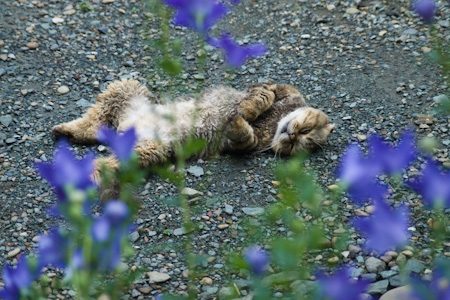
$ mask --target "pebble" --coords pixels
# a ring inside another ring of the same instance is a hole
[[[91,103],[85,99],[81,98],[83,99],[79,99],[76,103],[76,104],[78,107],[87,108],[91,106]]]
[[[365,141],[367,139],[367,135],[361,134],[357,134],[355,135],[358,141],[361,142]]]
[[[26,43],[26,47],[30,49],[31,50],[37,49],[39,46],[39,44],[37,42],[33,41]]]
[[[243,207],[242,210],[246,215],[255,216],[259,215],[264,214],[265,211],[264,208],[260,207]]]
[[[373,257],[369,257],[365,262],[365,266],[368,271],[368,272],[377,274],[386,269],[386,263],[377,258]]]
[[[390,290],[381,296],[379,300],[418,300],[420,299],[411,294],[411,290],[410,286],[401,286],[403,287],[398,287]]]
[[[413,252],[410,250],[403,250],[405,251],[400,252],[408,258],[412,258],[413,256]]]
[[[339,186],[337,184],[333,184],[328,186],[328,190],[332,191],[336,191],[339,190]]]
[[[178,228],[173,231],[173,234],[176,236],[184,235],[186,232],[185,228],[183,227],[179,228]]]
[[[204,277],[200,282],[202,283],[200,284],[211,286],[213,284],[213,280],[209,277]]]
[[[360,277],[364,280],[367,280],[369,282],[375,282],[377,277],[377,274],[373,273],[368,273],[364,274]]]
[[[233,214],[234,208],[232,205],[226,204],[225,207],[225,212],[230,215]]]
[[[0,116],[0,125],[1,123],[4,127],[8,127],[11,123],[13,119],[14,118],[10,115],[2,115],[4,116]]]
[[[378,281],[369,285],[368,292],[370,294],[384,294],[387,290],[389,283],[389,281],[387,280],[380,280],[382,281]]]
[[[143,286],[145,287],[141,287],[137,289],[143,294],[148,294],[153,290],[152,288],[148,286]]]
[[[66,21],[62,18],[58,17],[54,17],[53,19],[52,17],[52,21],[55,25],[56,24],[64,23]]]
[[[398,287],[406,285],[408,282],[408,278],[403,275],[395,275],[391,277],[390,276],[389,281],[390,285],[394,287]]]
[[[405,269],[407,272],[411,272],[419,274],[423,272],[425,269],[425,265],[418,261],[413,259],[409,259],[406,264]]]
[[[388,270],[380,272],[380,274],[383,279],[387,279],[398,274],[398,272],[396,271],[391,270]]]
[[[160,283],[165,282],[171,279],[171,276],[165,273],[154,271],[150,271],[152,272],[147,272],[146,274],[149,278],[149,283]]]
[[[202,194],[204,193],[197,190],[187,187],[186,187],[180,192],[184,195],[190,198],[193,197],[204,195]]]
[[[70,90],[69,89],[67,86],[60,86],[57,90],[58,94],[59,94],[63,95],[69,93]]]
[[[359,9],[358,9],[355,7],[351,7],[347,9],[346,8],[346,13],[349,14],[354,14],[359,13]]]
[[[128,235],[128,237],[131,243],[135,243],[139,238],[140,236],[138,232],[136,231],[133,232]]]
[[[49,132],[51,126],[80,116],[110,81],[120,78],[137,78],[156,94],[196,92],[207,86],[223,83],[224,55],[212,48],[205,50],[208,57],[204,71],[194,67],[199,48],[192,45],[193,31],[170,25],[174,39],[186,40],[180,56],[182,63],[190,55],[192,59],[179,79],[169,79],[160,73],[153,58],[157,51],[143,43],[138,28],[157,39],[160,35],[156,14],[145,11],[139,1],[88,1],[94,10],[84,12],[77,1],[19,1],[5,1],[5,33],[14,33],[18,36],[5,34],[0,42],[0,81],[4,82],[0,102],[0,116],[11,115],[8,126],[0,123],[0,184],[7,182],[8,190],[0,195],[7,211],[11,207],[24,228],[15,234],[5,234],[0,238],[4,256],[18,245],[28,245],[30,239],[52,224],[45,216],[46,209],[55,199],[50,187],[43,185],[31,166],[35,160],[49,161],[54,149],[54,142]],[[267,10],[261,8],[269,2],[262,0],[253,6],[243,1],[229,17],[231,30],[251,25],[252,30],[241,35],[239,43],[244,45],[263,39],[271,50],[265,57],[252,59],[227,78],[227,84],[243,89],[251,83],[267,81],[269,75],[277,82],[290,83],[306,94],[309,105],[323,109],[337,125],[327,144],[307,160],[306,169],[312,169],[320,189],[336,182],[334,170],[348,142],[360,141],[363,152],[367,152],[367,135],[377,131],[395,145],[403,127],[419,119],[412,114],[428,114],[433,123],[423,118],[416,126],[418,140],[429,134],[443,142],[436,147],[435,159],[450,166],[446,150],[449,137],[448,119],[430,114],[430,100],[445,91],[439,71],[428,63],[424,53],[431,52],[428,29],[409,11],[407,0],[392,6],[389,1],[351,1],[346,3],[337,1],[301,1],[299,6],[281,2]],[[220,201],[204,203],[200,201],[192,212],[193,219],[203,223],[204,229],[192,233],[193,243],[210,258],[225,267],[218,269],[207,266],[207,276],[213,280],[212,292],[225,286],[228,278],[226,260],[228,251],[238,251],[242,240],[250,240],[241,222],[247,216],[241,208],[258,206],[268,210],[269,194],[277,194],[273,166],[286,160],[272,157],[272,153],[225,156],[195,163],[205,169],[206,177],[188,173],[187,186],[206,192],[206,201],[214,195]],[[185,263],[171,249],[184,241],[185,237],[161,232],[182,227],[180,207],[167,207],[160,199],[177,196],[177,188],[169,182],[152,176],[146,179],[149,186],[140,198],[141,237],[136,242],[136,263],[141,268],[170,274],[172,281],[147,287],[148,294],[142,292],[148,281],[136,282],[122,298],[130,300],[134,289],[141,293],[136,299],[152,298],[156,293],[164,292],[175,294],[186,292]],[[416,227],[411,244],[420,252],[432,237],[425,221],[431,216],[417,197],[409,199],[411,192],[401,186],[391,191],[411,208],[411,223]],[[323,209],[330,219],[323,222],[331,240],[334,230],[353,217],[356,206],[348,207],[351,202],[344,194],[331,198],[324,192]],[[371,253],[349,247],[342,260],[365,272],[364,263]],[[381,258],[393,268],[368,277],[382,278],[395,284],[394,266],[397,256],[386,254]],[[447,36],[448,5],[440,5],[441,15],[437,17],[438,35]],[[289,238],[291,231],[279,224],[272,229],[262,222],[256,224],[267,241],[281,227]],[[321,259],[311,263],[326,267],[327,259],[341,252],[334,249],[326,249],[311,256]],[[324,216],[311,217],[308,208],[294,211],[310,225],[321,223]],[[68,96],[52,98],[52,94],[62,84],[71,89]],[[97,152],[96,147],[72,146],[79,158],[90,148]],[[200,291],[199,300],[212,299],[219,295],[206,295],[203,286],[197,285]],[[149,244],[167,245],[162,251],[148,252]],[[359,232],[349,231],[352,242],[363,241]],[[240,297],[254,297],[247,284]],[[25,45],[32,40],[39,44],[34,52]],[[285,289],[280,289],[276,295],[286,299],[290,296]],[[21,214],[28,210],[30,221],[23,221]],[[416,174],[412,169],[402,174],[405,178]],[[219,224],[228,224],[230,229],[219,231]],[[406,255],[400,254],[397,262],[407,262]],[[26,18],[22,19],[20,11],[26,8]],[[24,207],[13,205],[19,198]],[[52,17],[60,18],[61,23],[53,23]],[[418,170],[423,161],[416,161]],[[232,281],[241,279],[238,273]],[[213,213],[222,209],[223,214]],[[446,247],[442,253],[450,253]],[[29,237],[22,235],[27,230]]]
[[[204,175],[204,171],[202,167],[198,166],[192,166],[187,169],[187,172],[196,177],[200,177]]]
[[[10,251],[9,253],[8,251],[7,258],[10,258],[14,257],[20,253],[21,249],[19,248],[15,248],[15,249]]]
[[[133,289],[131,294],[133,298],[134,297],[135,298],[141,295],[141,292],[136,289]]]
[[[339,262],[339,258],[337,256],[333,256],[335,257],[332,257],[327,260],[328,262],[329,263],[334,264],[338,262]]]
[[[354,256],[355,255],[362,251],[361,247],[354,245],[353,246],[352,244],[348,246],[348,250],[350,253],[350,254]]]

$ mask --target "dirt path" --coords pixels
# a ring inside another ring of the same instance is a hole
[[[437,67],[425,57],[430,48],[427,28],[409,11],[409,1],[270,1],[243,1],[215,30],[228,30],[241,42],[263,41],[270,50],[266,57],[252,60],[230,76],[220,53],[208,47],[205,80],[199,82],[195,62],[201,40],[188,30],[176,28],[173,35],[185,42],[181,57],[185,67],[181,80],[171,81],[157,70],[154,58],[159,56],[153,41],[158,35],[158,21],[152,12],[145,9],[142,1],[92,1],[92,11],[83,11],[79,1],[0,0],[3,10],[0,19],[0,247],[0,265],[15,263],[18,256],[11,250],[20,249],[19,255],[34,250],[35,238],[57,221],[46,216],[46,208],[56,200],[51,190],[35,171],[34,162],[51,160],[55,144],[49,129],[54,125],[80,116],[110,81],[125,77],[137,77],[156,93],[166,94],[167,89],[196,92],[194,88],[227,82],[238,88],[270,79],[295,86],[305,94],[309,105],[323,109],[337,126],[327,145],[307,161],[307,166],[315,170],[318,183],[325,188],[335,182],[334,170],[343,151],[350,141],[364,140],[369,132],[376,132],[394,142],[405,127],[412,124],[419,136],[431,135],[443,142],[434,156],[448,165],[449,119],[430,113],[433,97],[444,92],[444,86]],[[224,156],[206,161],[191,161],[188,165],[202,168],[205,175],[197,176],[188,172],[187,185],[205,193],[194,209],[194,220],[205,225],[195,238],[195,249],[211,258],[204,271],[214,281],[211,286],[198,285],[202,299],[209,299],[218,293],[226,280],[227,267],[225,257],[230,252],[242,250],[242,242],[248,238],[241,224],[245,216],[244,207],[264,208],[269,202],[277,201],[272,167],[278,162],[268,153],[239,157]],[[162,285],[149,284],[144,280],[136,283],[128,297],[143,299],[162,290],[181,292],[186,288],[182,274],[186,267],[179,252],[175,252],[182,238],[176,234],[182,218],[176,208],[165,206],[160,199],[175,196],[177,192],[175,186],[152,176],[140,193],[143,208],[138,218],[137,257],[135,263],[148,269],[169,274],[173,279]],[[412,211],[416,228],[414,243],[419,249],[427,247],[426,215],[420,209]],[[323,218],[337,210],[340,215],[350,217],[355,215],[345,196],[339,206],[325,208]],[[364,262],[370,253],[359,252],[352,258],[338,258],[343,262],[348,262],[365,273]],[[97,147],[74,146],[74,152],[82,156],[88,148],[103,156]],[[448,20],[441,18],[439,24],[442,34],[448,37]],[[324,262],[336,254],[330,248],[322,253]],[[231,226],[223,231],[216,226],[227,220]],[[361,243],[360,237],[354,234],[351,242],[357,245]],[[448,7],[442,3],[442,16],[448,15]],[[334,223],[338,228],[343,220],[336,219]],[[418,198],[412,195],[407,201],[414,202]],[[328,238],[332,238],[334,230],[330,227]],[[409,170],[405,177],[414,174],[416,170]],[[374,280],[382,279],[378,274]]]

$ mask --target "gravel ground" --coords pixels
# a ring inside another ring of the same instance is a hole
[[[307,167],[315,171],[317,183],[325,189],[335,183],[334,170],[347,144],[352,141],[365,142],[368,132],[376,132],[394,142],[406,126],[412,125],[419,137],[432,136],[440,142],[433,156],[449,168],[450,119],[433,113],[433,97],[444,92],[446,87],[436,65],[432,64],[426,55],[431,49],[428,30],[411,12],[407,0],[375,1],[303,0],[266,1],[244,1],[217,27],[231,32],[242,42],[264,41],[270,51],[266,57],[252,60],[233,74],[229,72],[220,53],[208,46],[205,73],[195,67],[201,40],[189,30],[173,27],[174,35],[185,42],[181,57],[185,67],[181,80],[171,80],[159,72],[153,59],[159,56],[153,41],[159,35],[157,18],[147,9],[145,1],[125,0],[90,0],[93,10],[84,12],[79,1],[0,0],[4,12],[0,16],[0,254],[0,265],[15,264],[20,256],[33,250],[37,236],[58,222],[46,216],[46,208],[56,200],[51,190],[33,168],[34,162],[51,160],[55,144],[49,131],[53,125],[79,117],[110,81],[125,77],[136,77],[157,94],[196,92],[204,86],[226,82],[238,88],[270,79],[280,83],[290,83],[303,92],[311,106],[323,109],[337,125],[327,145],[305,162]],[[243,242],[248,238],[242,226],[244,219],[277,200],[272,167],[281,159],[273,159],[272,153],[241,156],[223,156],[209,160],[189,161],[187,175],[187,186],[202,192],[193,208],[193,219],[204,227],[194,237],[195,250],[208,256],[203,282],[198,283],[201,299],[213,299],[226,283],[226,254],[242,251]],[[130,236],[137,251],[136,264],[145,270],[168,274],[171,279],[161,278],[161,283],[149,283],[148,277],[134,284],[125,298],[147,299],[160,291],[181,292],[186,290],[186,267],[178,250],[184,237],[181,230],[181,214],[176,208],[167,206],[160,200],[177,194],[177,188],[153,175],[139,192],[143,207],[137,219],[138,230]],[[340,253],[330,248],[312,258],[318,266],[328,262],[349,263],[355,266],[355,274],[374,281],[367,299],[376,299],[388,289],[404,285],[396,264],[406,260],[409,270],[425,275],[430,258],[429,239],[429,213],[424,210],[418,197],[401,188],[393,191],[398,203],[406,202],[412,211],[413,245],[377,259],[359,248],[365,240],[351,231],[348,253]],[[342,195],[337,206],[324,201],[324,213],[320,218],[327,226],[327,239],[332,240],[349,217],[371,213],[371,206],[355,207]],[[448,6],[440,2],[439,32],[448,40],[449,35]],[[73,146],[73,151],[81,156],[88,148],[103,156],[104,147]],[[422,165],[420,161],[405,173],[404,178],[418,174]],[[244,296],[247,292],[246,281],[235,278]],[[74,291],[62,291],[57,298],[71,298]],[[443,254],[450,255],[448,244],[443,247]],[[270,236],[270,228],[262,228]]]

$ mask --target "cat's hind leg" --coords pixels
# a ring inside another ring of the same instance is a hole
[[[247,90],[248,95],[240,104],[239,109],[239,113],[247,122],[252,122],[258,118],[258,117],[272,106],[275,100],[275,95],[274,91],[276,86],[277,85],[261,84],[250,86]]]
[[[258,144],[258,139],[254,133],[254,131],[250,124],[240,116],[239,116],[230,121],[225,131],[226,140],[225,149],[227,151],[250,151],[256,148]]]
[[[141,98],[143,101],[156,102],[156,98],[150,93],[146,87],[141,85],[135,79],[125,79],[112,82],[98,97],[94,105],[80,118],[70,122],[57,125],[53,127],[52,132],[55,136],[67,136],[72,142],[79,143],[95,143],[97,140],[96,136],[99,128],[102,124],[109,126],[118,127],[122,116],[125,109],[129,106],[130,102],[133,98]]]
[[[101,115],[100,109],[98,104],[94,104],[81,118],[65,123],[60,124],[53,127],[51,131],[57,137],[65,136],[72,142],[76,143],[87,144],[94,143],[97,141],[97,137],[96,137],[98,129],[102,123]]]

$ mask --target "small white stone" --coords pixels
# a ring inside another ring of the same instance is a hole
[[[57,91],[59,94],[64,95],[62,94],[66,94],[70,91],[68,87],[66,86],[62,86],[58,88]]]
[[[363,134],[356,134],[356,138],[357,138],[359,142],[362,142],[366,140],[367,138],[367,136]]]
[[[15,249],[9,252],[8,251],[7,257],[10,258],[14,257],[18,254],[19,254],[21,250],[19,249],[21,248],[15,248]]]
[[[167,281],[171,279],[171,278],[168,274],[154,271],[150,272],[148,272],[147,275],[149,278],[149,283],[159,283]]]
[[[39,47],[39,44],[36,42],[35,41],[31,41],[31,42],[26,43],[26,47],[30,49],[31,50],[33,50]]]
[[[187,187],[183,189],[181,193],[186,196],[191,197],[199,196],[203,195],[203,193],[194,189]]]
[[[54,17],[53,19],[52,17],[52,22],[55,24],[59,24],[64,22],[65,20],[62,18],[58,17]]]
[[[77,12],[76,11],[75,9],[67,9],[69,10],[64,10],[63,13],[63,15],[73,15]]]
[[[431,52],[432,49],[428,47],[425,47],[425,46],[421,48],[423,52],[423,53],[427,53]]]
[[[351,7],[347,9],[346,12],[348,14],[355,14],[359,12],[359,10],[355,7]]]

